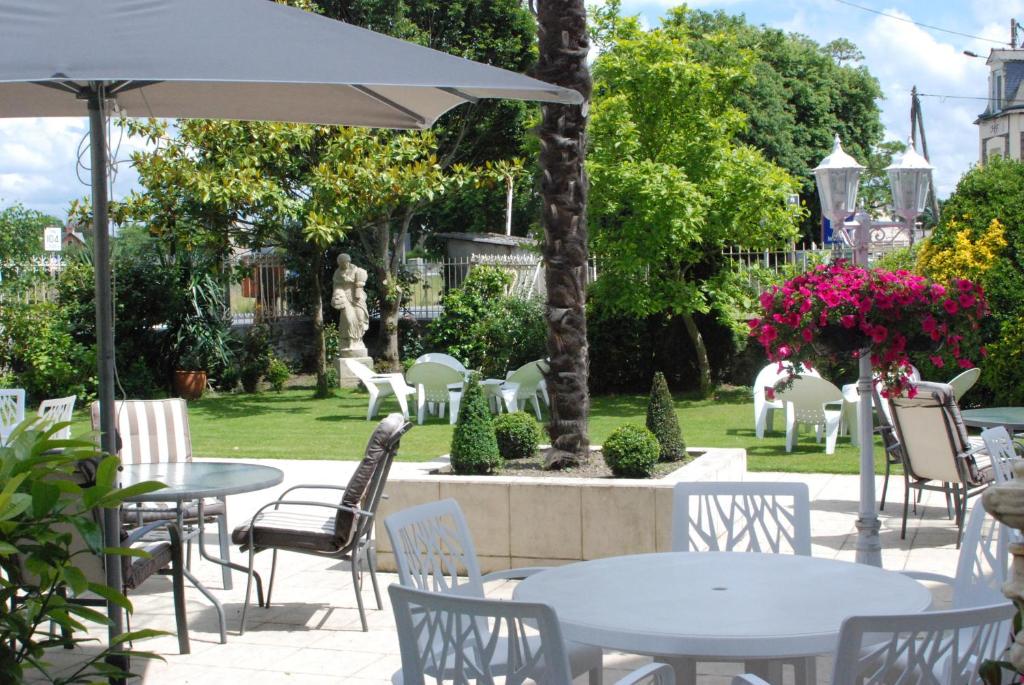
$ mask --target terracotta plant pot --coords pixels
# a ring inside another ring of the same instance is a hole
[[[187,400],[192,400],[199,399],[202,395],[207,383],[207,373],[204,371],[189,371],[179,370],[174,372],[173,387],[175,394],[180,397]]]

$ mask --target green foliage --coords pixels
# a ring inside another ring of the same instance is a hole
[[[686,450],[673,400],[663,373],[659,371],[654,374],[654,378],[651,388],[646,417],[646,427],[655,435],[660,447],[659,460],[664,462],[677,461],[686,458]]]
[[[660,447],[657,439],[653,433],[644,427],[633,425],[625,425],[612,432],[602,445],[603,456],[606,463],[616,477],[625,478],[648,478],[652,476],[656,465],[659,459]]]
[[[544,316],[543,304],[537,299],[527,299],[516,297],[504,297],[493,303],[486,315],[475,328],[483,349],[481,356],[470,356],[471,366],[478,369],[487,377],[503,378],[507,370],[512,370],[530,362],[546,356],[547,325]]]
[[[537,451],[542,435],[541,427],[534,418],[523,410],[511,413],[503,414],[492,420],[500,454],[505,459],[518,459],[531,457]]]
[[[503,461],[499,450],[487,400],[479,383],[479,375],[475,374],[465,385],[457,421],[452,437],[450,452],[451,466],[455,473],[462,475],[475,475],[492,473],[501,467]]]
[[[178,370],[205,371],[217,372],[231,364],[230,333],[231,322],[224,299],[224,285],[211,273],[204,270],[187,270],[183,271],[186,278],[182,305],[168,323],[170,341]]]
[[[257,391],[259,380],[268,373],[272,356],[272,351],[269,326],[262,324],[254,324],[243,334],[240,347],[237,355],[240,379],[244,392],[253,393]]]
[[[912,246],[898,248],[884,254],[874,265],[879,268],[890,271],[896,271],[903,270],[915,272],[921,243],[916,243]]]
[[[482,359],[487,349],[473,331],[505,297],[507,289],[513,284],[512,274],[496,266],[477,266],[471,269],[460,286],[448,291],[441,299],[442,313],[428,325],[428,339],[431,346],[446,349],[448,353],[472,367],[472,360]]]
[[[982,375],[979,381],[992,392],[994,404],[1001,406],[1019,406],[1024,404],[1024,342],[1024,316],[1003,321],[998,331],[998,338],[987,346],[988,355],[982,365]]]
[[[286,363],[276,357],[272,357],[267,369],[266,378],[272,389],[277,392],[281,392],[284,387],[284,383],[289,379],[291,373]]]
[[[0,367],[15,377],[17,386],[24,388],[33,402],[48,398],[73,394],[85,399],[93,395],[96,387],[95,370],[95,356],[92,349],[75,340],[72,334],[73,326],[66,312],[53,303],[42,302],[31,304],[6,300],[0,310]]]
[[[0,279],[8,281],[17,275],[14,265],[24,264],[33,258],[44,256],[43,239],[44,228],[48,226],[62,226],[63,222],[59,219],[35,210],[27,209],[23,205],[16,203],[0,210]]]
[[[126,498],[161,488],[160,483],[148,482],[125,488],[117,487],[117,457],[99,455],[88,441],[56,440],[51,435],[68,424],[56,424],[44,432],[34,431],[30,419],[16,429],[5,445],[0,446],[0,574],[5,579],[0,585],[0,682],[18,685],[37,674],[25,670],[30,664],[52,683],[84,683],[128,674],[103,662],[110,655],[130,655],[135,658],[149,658],[156,655],[126,649],[129,642],[154,635],[154,630],[123,634],[113,646],[98,650],[77,670],[69,672],[49,667],[44,650],[65,644],[78,645],[92,640],[74,635],[86,631],[86,623],[106,623],[106,616],[92,608],[70,603],[65,596],[90,591],[131,612],[131,605],[118,589],[89,581],[79,567],[69,530],[76,529],[93,554],[104,554],[102,530],[95,516],[103,509],[118,508]],[[81,463],[95,466],[94,482],[82,485],[75,474]],[[71,636],[68,641],[47,631],[50,622]]]

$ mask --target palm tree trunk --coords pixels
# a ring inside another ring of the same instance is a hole
[[[546,456],[547,467],[558,468],[576,465],[586,460],[589,449],[587,422],[589,410],[588,377],[588,354],[585,311],[588,252],[586,216],[587,182],[584,167],[586,145],[585,130],[592,83],[586,59],[589,51],[584,0],[539,0],[537,10],[539,45],[539,58],[535,75],[542,80],[579,91],[585,97],[582,105],[544,104],[539,131],[545,240],[543,248],[547,297],[546,306],[550,368],[547,379],[551,403],[551,416],[548,428],[553,446]]]

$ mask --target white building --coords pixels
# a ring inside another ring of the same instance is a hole
[[[986,61],[990,68],[988,98],[988,105],[983,113],[979,115],[975,123],[979,126],[979,160],[983,165],[991,155],[999,155],[1021,161],[1024,147],[1024,71],[1024,49],[993,49]]]

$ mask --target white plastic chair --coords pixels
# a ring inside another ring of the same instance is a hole
[[[457,684],[501,682],[510,685],[541,683],[548,685],[571,685],[573,680],[569,654],[557,616],[552,608],[546,604],[464,597],[427,592],[391,584],[389,588],[399,640],[402,668],[393,678],[393,682],[405,685],[424,685],[428,682]],[[676,685],[671,666],[653,663],[631,672],[616,685],[634,685],[645,681],[655,685]]]
[[[450,367],[458,371],[464,375],[468,373],[468,370],[462,362],[450,355],[443,353],[426,353],[417,358],[414,363],[420,363],[424,362],[439,363]]]
[[[987,659],[999,659],[1009,644],[1010,624],[1016,609],[1008,601],[988,606],[904,615],[858,616],[845,619],[840,630],[834,661],[831,684],[840,685],[979,685],[983,682],[977,671]],[[742,674],[733,678],[732,685],[768,685],[764,679],[751,674]]]
[[[14,428],[25,419],[25,389],[0,389],[0,440],[5,440]]]
[[[794,379],[792,386],[776,392],[776,399],[784,403],[786,407],[786,451],[791,452],[796,441],[801,423],[815,427],[817,441],[820,442],[823,431],[826,439],[826,454],[834,454],[842,413],[843,394],[840,389],[830,382],[819,377],[804,375]]]
[[[977,367],[966,370],[959,374],[949,381],[949,385],[953,388],[955,398],[958,403],[963,395],[975,385],[980,377],[982,371]]]
[[[449,366],[438,362],[417,362],[406,372],[405,381],[417,390],[417,420],[419,424],[423,424],[428,402],[438,405],[438,416],[444,416],[446,403],[450,403],[455,398],[455,394],[461,395],[465,374]],[[450,412],[450,423],[454,423],[457,417],[457,412]]]
[[[515,569],[482,574],[471,535],[461,509],[455,500],[448,499],[428,503],[400,511],[386,518],[384,524],[392,547],[401,586],[449,596],[484,598],[484,583],[500,580],[522,579],[545,569],[536,567]],[[569,642],[568,654],[574,676],[589,672],[589,685],[600,685],[602,678],[602,651],[598,648]]]
[[[783,362],[781,372],[778,363],[773,363],[766,366],[759,372],[754,382],[753,391],[755,430],[756,438],[763,438],[765,430],[773,430],[774,411],[784,409],[783,403],[778,400],[767,400],[765,393],[765,388],[774,386],[776,382],[786,377],[792,365],[787,362]],[[803,375],[820,376],[816,369],[805,369]]]
[[[538,394],[544,381],[544,374],[549,368],[544,360],[536,360],[520,367],[508,375],[505,382],[501,384],[499,391],[509,413],[519,410],[521,401],[525,407],[526,402],[532,402],[537,419],[542,420],[540,405]],[[542,392],[546,393],[546,386]]]
[[[409,415],[408,402],[407,397],[416,393],[416,389],[407,385],[402,375],[398,373],[382,374],[375,373],[363,363],[352,359],[342,359],[346,366],[360,381],[369,393],[367,420],[371,420],[376,417],[381,401],[386,397],[394,395],[397,400],[404,418],[408,421]]]
[[[996,483],[1006,482],[1014,478],[1013,467],[1022,458],[1018,451],[1019,445],[1015,443],[1006,428],[1001,425],[983,430],[981,436],[992,465],[993,476]]]
[[[850,383],[842,386],[843,399],[842,416],[840,427],[840,435],[849,435],[852,445],[859,446],[859,392],[857,383]],[[882,411],[887,421],[891,424],[891,413],[886,402],[875,402],[874,407]],[[914,383],[920,382],[922,378],[918,368],[910,364],[909,378]],[[881,386],[881,378],[877,373],[873,375],[874,387],[874,392],[880,396]]]
[[[43,400],[38,408],[37,415],[36,427],[43,429],[47,428],[56,423],[65,423],[71,421],[74,407],[77,398],[73,395],[67,397]],[[67,426],[53,435],[55,439],[71,439],[71,428]]]

